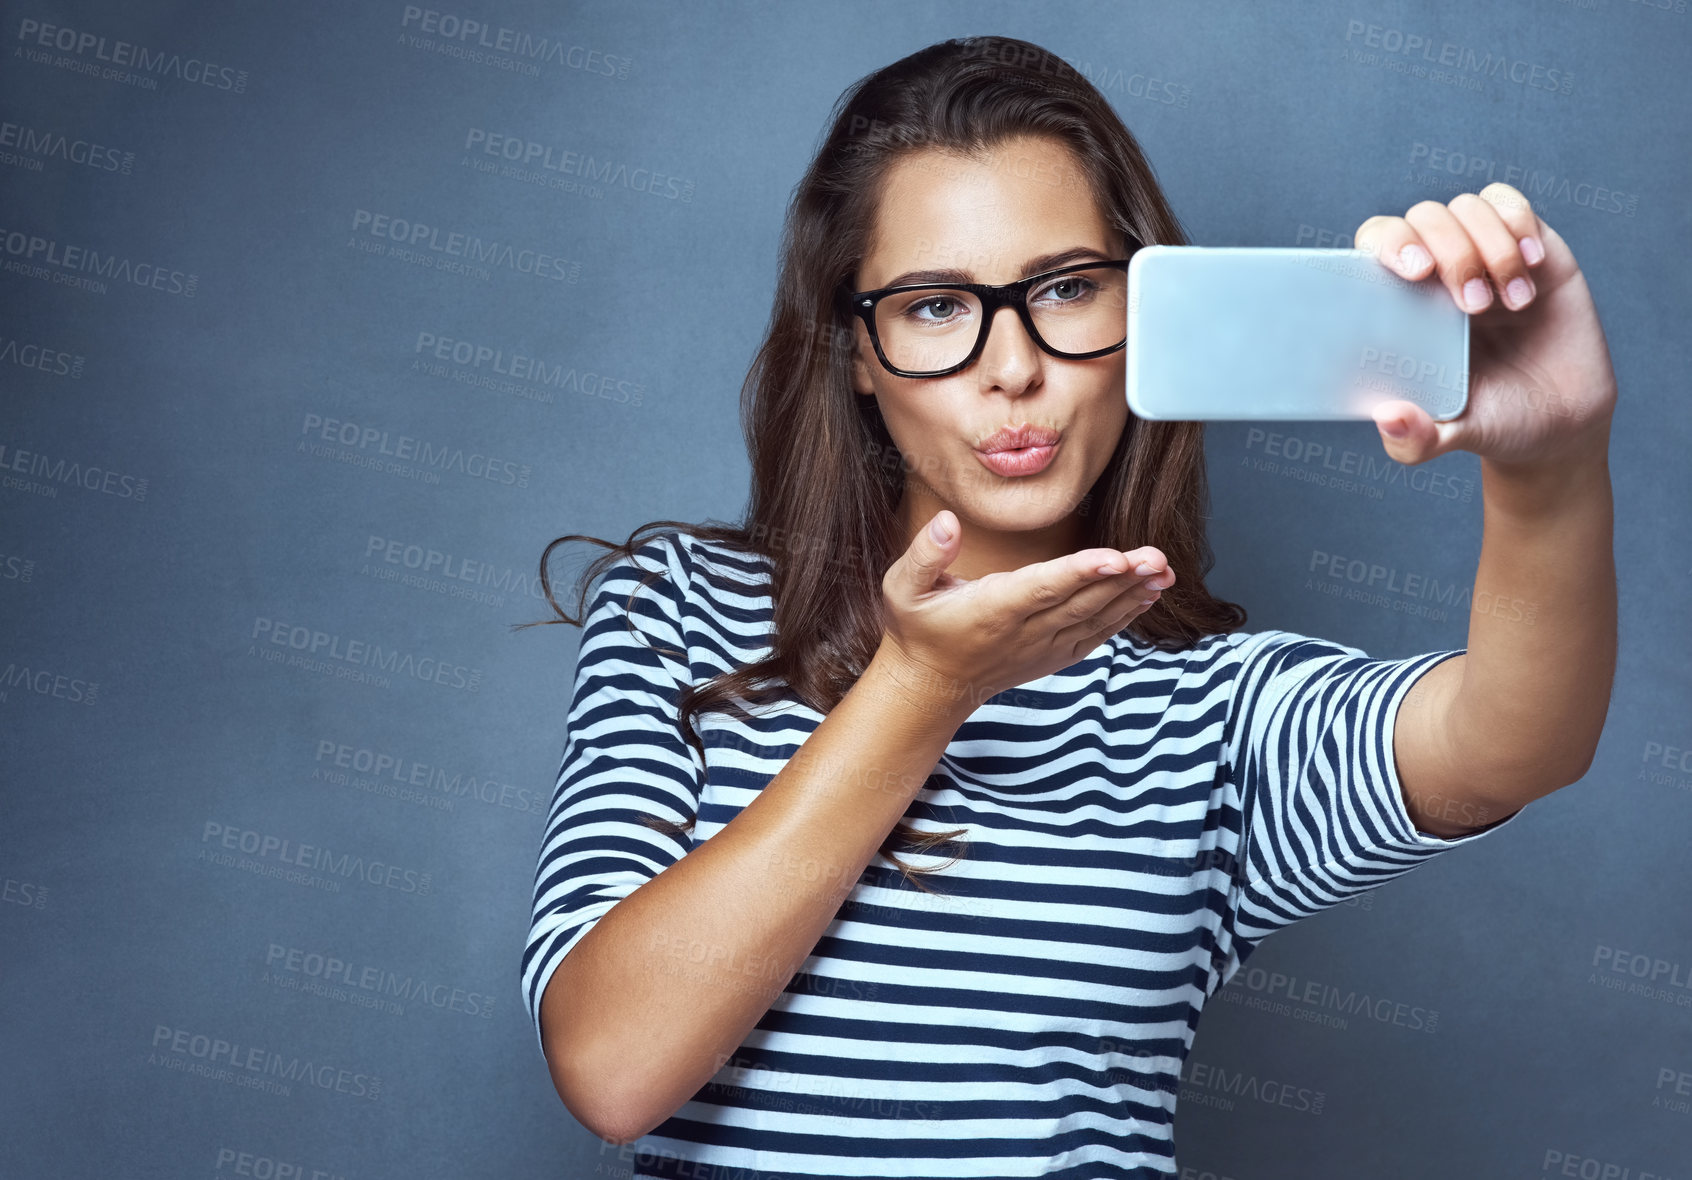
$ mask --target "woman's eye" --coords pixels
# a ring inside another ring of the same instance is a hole
[[[1090,292],[1092,285],[1087,279],[1079,276],[1068,276],[1055,281],[1040,292],[1038,297],[1043,298],[1050,295],[1056,295],[1055,302],[1073,302],[1083,297]]]
[[[910,313],[921,319],[945,319],[956,313],[956,298],[949,296],[933,296],[925,299],[913,306]]]

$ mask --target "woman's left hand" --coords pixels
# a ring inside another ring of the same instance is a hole
[[[1503,464],[1538,466],[1594,446],[1603,448],[1618,391],[1606,341],[1585,279],[1565,241],[1534,212],[1524,195],[1510,185],[1494,182],[1476,193],[1462,192],[1445,205],[1430,199],[1411,206],[1403,217],[1378,215],[1365,219],[1354,235],[1355,243],[1405,280],[1440,281],[1471,318],[1469,393],[1465,410],[1453,420],[1437,422],[1419,406],[1404,400],[1384,401],[1372,411],[1388,455],[1400,463],[1417,464],[1452,450],[1467,450]],[[1393,437],[1386,427],[1404,422],[1403,437]],[[1468,302],[1478,296],[1480,311]]]

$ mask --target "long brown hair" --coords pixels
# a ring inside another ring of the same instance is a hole
[[[687,688],[679,697],[680,726],[703,760],[705,749],[692,719],[705,711],[741,712],[729,698],[761,703],[790,692],[821,714],[829,713],[866,669],[883,636],[881,578],[909,544],[899,531],[896,511],[909,471],[886,428],[874,399],[853,394],[848,375],[854,332],[834,295],[854,278],[867,247],[883,175],[901,153],[932,147],[970,154],[1023,134],[1052,137],[1072,150],[1108,222],[1146,244],[1188,244],[1135,139],[1094,85],[1059,57],[1024,40],[975,36],[932,45],[854,82],[835,104],[829,133],[794,192],[787,212],[772,316],[741,391],[741,419],[753,477],[742,524],[654,521],[635,530],[621,546],[582,533],[558,537],[547,546],[539,563],[543,592],[558,617],[539,622],[584,625],[589,587],[614,561],[631,557],[659,533],[680,532],[769,560],[773,615],[770,656]],[[1131,414],[1108,465],[1076,510],[1088,520],[1086,547],[1130,549],[1149,544],[1162,550],[1181,579],[1125,629],[1140,642],[1180,651],[1204,636],[1244,626],[1244,608],[1211,596],[1202,580],[1214,564],[1205,529],[1208,501],[1201,422],[1142,421]],[[570,540],[590,541],[609,550],[582,571],[575,618],[564,612],[552,595],[547,562],[554,547]],[[879,850],[920,890],[915,874],[937,872],[899,860],[895,847],[924,853],[965,834],[966,829],[923,834],[901,819]],[[683,825],[648,815],[647,824],[675,835],[693,828],[696,814]]]

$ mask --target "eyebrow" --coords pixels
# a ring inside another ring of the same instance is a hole
[[[1069,263],[1091,258],[1102,260],[1107,256],[1101,251],[1090,247],[1074,246],[1063,250],[1031,258],[1024,263],[1020,273],[1023,278],[1042,273]],[[904,272],[882,286],[894,287],[918,284],[966,284],[978,282],[968,271],[954,269],[929,269]]]

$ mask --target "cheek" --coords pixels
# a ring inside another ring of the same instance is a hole
[[[981,489],[992,485],[969,446],[969,419],[960,412],[956,417],[947,413],[943,404],[931,404],[918,408],[907,403],[892,409],[891,416],[884,411],[884,419],[900,454],[895,461],[901,465],[905,475],[961,502],[972,502]]]
[[[1129,421],[1130,413],[1124,398],[1120,404],[1112,400],[1099,406],[1081,427],[1086,432],[1085,445],[1087,476],[1095,479],[1108,463]]]
[[[908,452],[938,456],[963,445],[969,415],[951,407],[951,403],[937,391],[901,389],[891,395],[883,394],[877,401],[890,434]]]
[[[878,399],[878,408],[897,454],[886,458],[889,465],[900,464],[907,473],[924,470],[933,472],[940,459],[944,447],[937,441],[942,437],[933,421],[906,402],[883,396]]]

